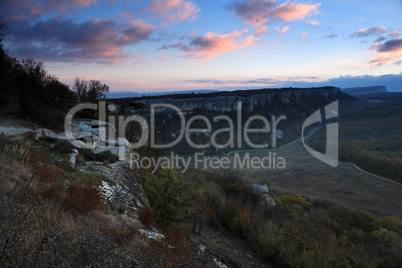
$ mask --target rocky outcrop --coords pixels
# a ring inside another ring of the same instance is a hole
[[[101,189],[102,194],[107,202],[116,207],[121,206],[130,211],[135,212],[136,218],[139,210],[149,205],[142,184],[142,180],[138,170],[130,167],[129,162],[124,161],[120,161],[106,166],[101,163],[95,162],[90,162],[85,165],[80,166],[80,170],[91,173],[105,176],[109,179],[106,181],[102,181],[102,185],[99,186]]]
[[[255,184],[249,184],[251,185],[247,185],[251,188],[257,193],[258,193],[264,196],[264,201],[263,201],[267,207],[274,207],[276,204],[274,200],[274,199],[269,196],[269,190],[267,185]]]
[[[71,133],[74,140],[70,143],[77,148],[87,148],[92,150],[96,153],[107,151],[119,156],[119,160],[127,160],[131,151],[131,145],[125,138],[114,138],[116,135],[116,130],[114,126],[102,121],[96,120],[90,121],[72,121]],[[46,138],[65,141],[68,140],[65,133],[55,133],[54,131],[47,129],[38,129],[34,130],[29,128],[0,127],[0,134],[11,136],[23,135],[29,133],[33,133],[37,139],[40,138]],[[72,155],[68,161],[68,162],[73,163],[74,158]]]

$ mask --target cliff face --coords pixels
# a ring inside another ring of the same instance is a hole
[[[386,86],[372,86],[370,87],[362,87],[346,88],[342,89],[342,91],[350,95],[355,96],[367,95],[371,94],[386,93],[387,91],[387,90]]]
[[[229,96],[205,97],[184,99],[162,98],[158,99],[138,100],[133,102],[133,105],[140,105],[148,108],[153,104],[161,104],[155,110],[158,112],[163,112],[166,108],[163,104],[169,104],[174,105],[179,108],[183,112],[189,112],[197,109],[218,111],[227,112],[232,111],[237,109],[237,103],[240,101],[244,107],[245,106],[252,110],[255,105],[259,105],[264,106],[269,105],[274,101],[286,103],[290,102],[293,96],[298,101],[302,102],[307,98],[313,98],[317,96],[326,97],[330,95],[336,96],[341,94],[340,89],[333,87],[328,87],[324,88],[298,89],[291,89],[280,91],[270,92],[266,92],[249,96]]]

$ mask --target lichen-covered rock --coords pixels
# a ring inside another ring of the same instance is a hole
[[[150,205],[149,204],[144,191],[141,177],[138,170],[130,167],[129,163],[125,161],[120,161],[106,166],[96,162],[90,162],[85,165],[79,167],[81,171],[102,175],[107,177],[109,181],[102,181],[99,186],[106,201],[115,207],[122,206],[133,213],[134,217],[138,220],[138,211],[143,208]]]

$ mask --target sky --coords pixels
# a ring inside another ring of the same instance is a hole
[[[129,0],[0,0],[0,14],[9,25],[9,34],[5,42],[6,52],[17,58],[31,58],[44,62],[46,69],[70,86],[74,78],[95,79],[107,84],[111,91],[125,91],[148,92],[210,89],[227,90],[255,88],[266,88],[331,85],[341,87],[386,85],[390,91],[402,91],[402,0],[358,0],[285,1],[273,0],[223,0],[219,1],[205,0],[151,0],[147,1]]]

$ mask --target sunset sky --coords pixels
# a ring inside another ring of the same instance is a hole
[[[215,1],[209,0],[153,0],[149,1],[101,0],[0,0],[0,13],[10,26],[10,34],[6,40],[5,49],[11,55],[18,58],[33,58],[44,62],[47,70],[69,85],[75,77],[100,80],[109,85],[112,91],[137,91],[141,92],[204,89],[216,89],[227,90],[253,88],[319,85],[350,86],[387,85],[390,91],[402,91],[402,0],[363,0],[288,1],[272,0]]]

